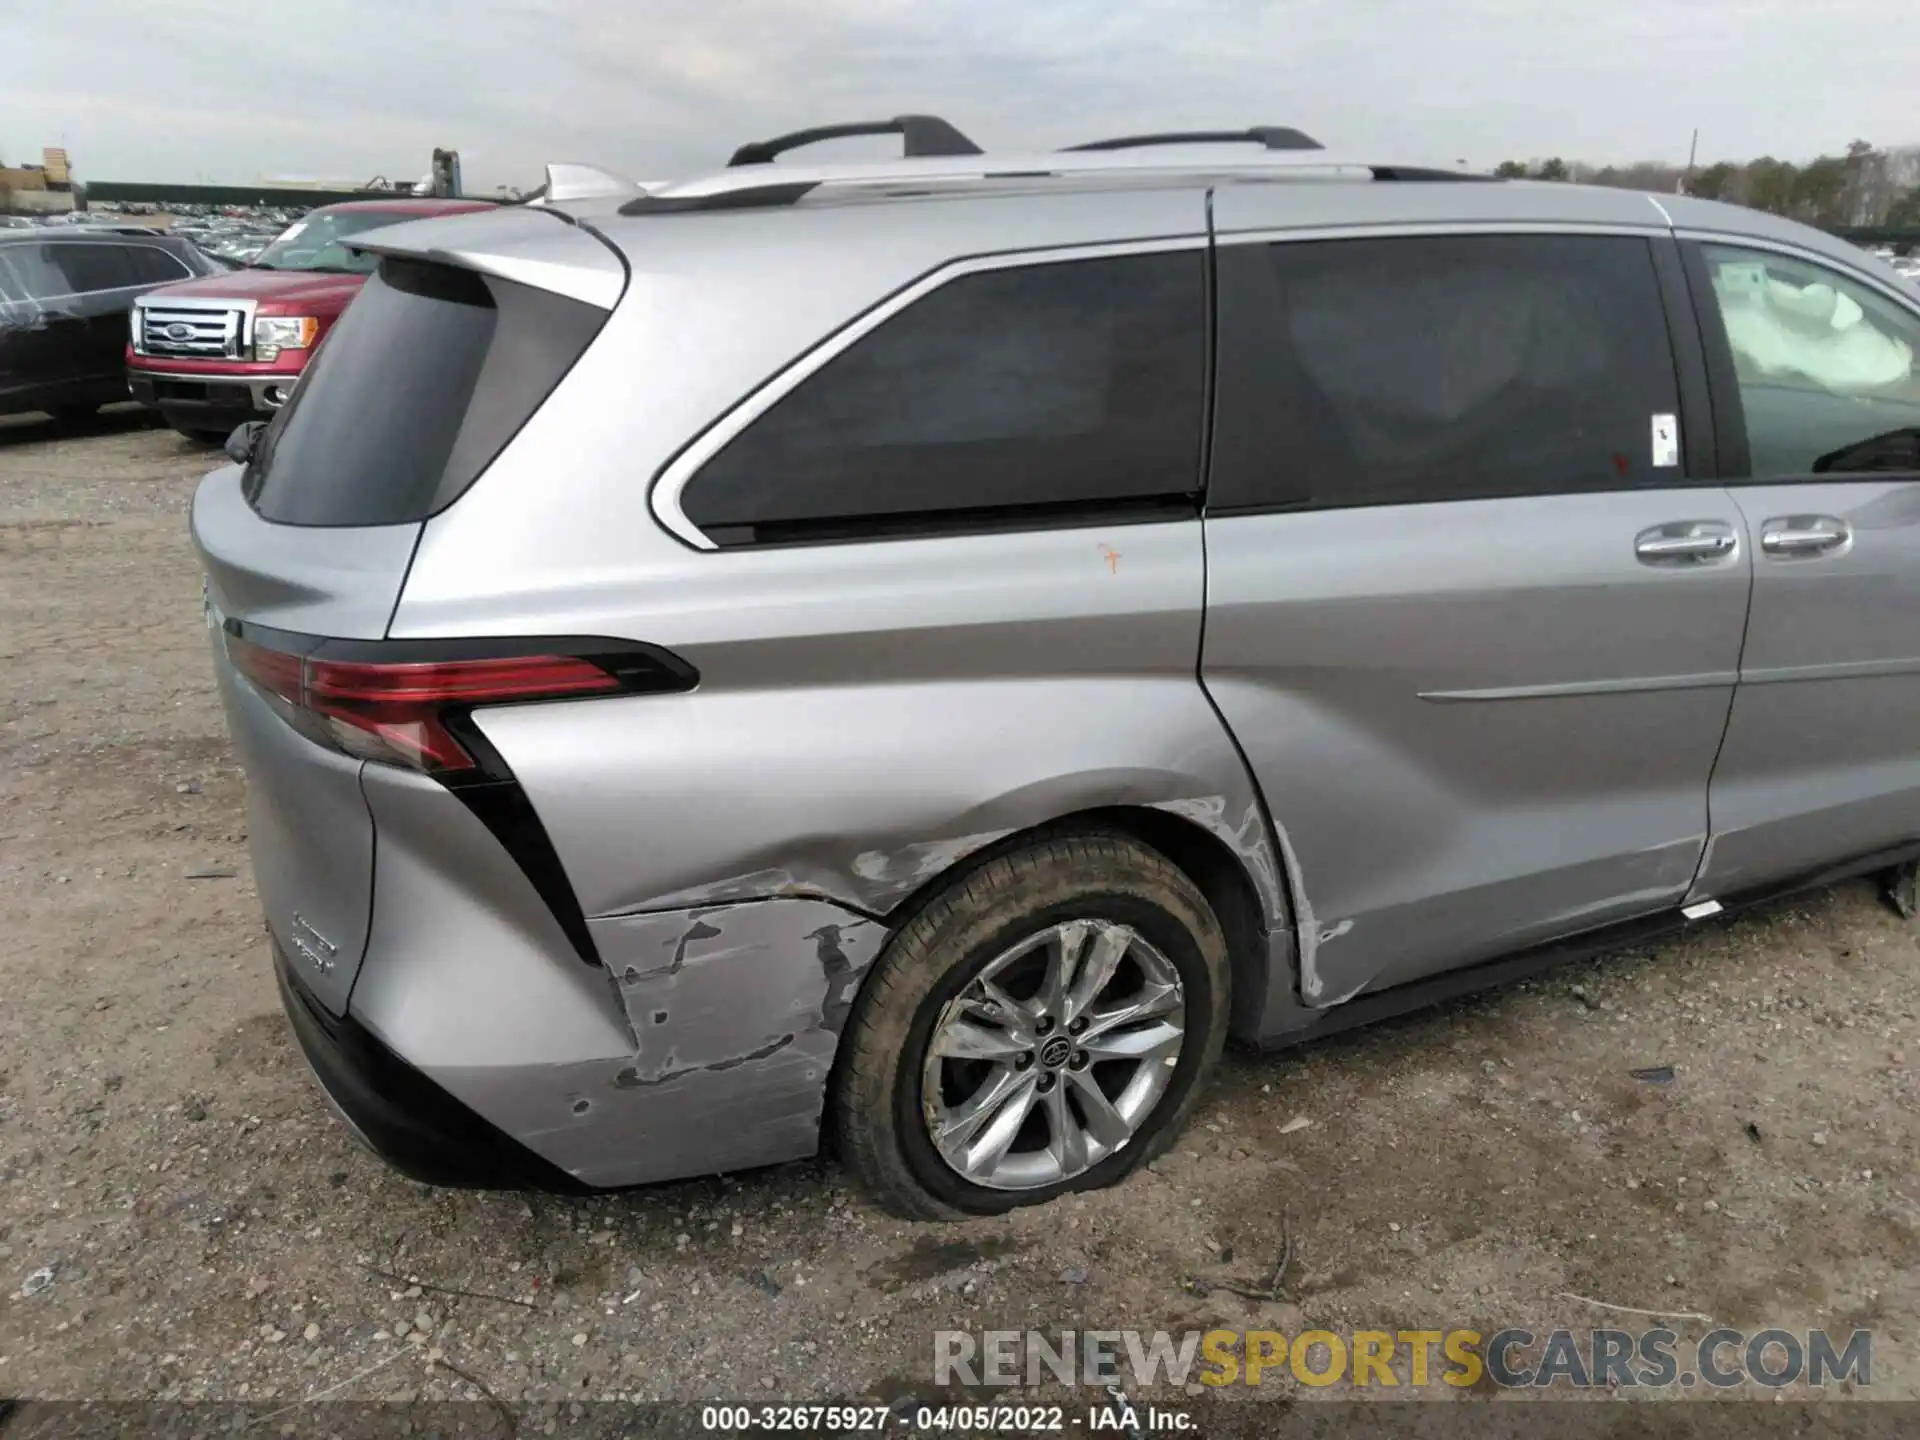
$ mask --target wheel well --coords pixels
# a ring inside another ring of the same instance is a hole
[[[1244,867],[1225,844],[1201,826],[1181,816],[1144,806],[1099,808],[1078,812],[1006,836],[968,855],[912,892],[883,917],[894,929],[932,893],[949,885],[955,877],[997,856],[1051,836],[1092,831],[1118,831],[1154,849],[1178,866],[1204,895],[1220,922],[1227,941],[1233,988],[1229,1028],[1233,1039],[1254,1039],[1269,985],[1268,929],[1259,896]]]

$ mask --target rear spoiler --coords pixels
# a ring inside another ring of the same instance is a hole
[[[352,248],[382,256],[394,256],[437,263],[543,290],[611,311],[627,286],[627,266],[610,244],[590,230],[577,225],[559,211],[520,205],[490,211],[422,218],[353,236]]]

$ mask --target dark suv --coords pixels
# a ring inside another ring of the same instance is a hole
[[[43,410],[65,421],[90,415],[103,404],[130,399],[123,363],[128,313],[137,297],[161,285],[218,273],[220,267],[187,241],[155,232],[136,235],[36,228],[31,230],[0,230],[0,414]]]

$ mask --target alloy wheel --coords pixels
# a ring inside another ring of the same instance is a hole
[[[935,1151],[963,1179],[986,1188],[1025,1191],[1077,1177],[1127,1145],[1147,1120],[1172,1080],[1186,1037],[1184,991],[1177,967],[1127,924],[1080,918],[1041,929],[999,954],[944,1007],[931,1032],[922,1074],[922,1114]]]

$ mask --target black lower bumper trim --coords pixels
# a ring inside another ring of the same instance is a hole
[[[169,423],[200,428],[232,428],[251,418],[270,418],[274,410],[256,405],[251,385],[197,380],[190,376],[154,378],[148,374],[129,373],[128,390],[133,399],[162,413]]]
[[[400,1173],[424,1183],[461,1188],[546,1190],[561,1193],[588,1193],[590,1189],[496,1128],[404,1061],[352,1018],[332,1016],[306,991],[276,943],[275,968],[284,1008],[305,1057],[327,1094],[363,1140]]]

